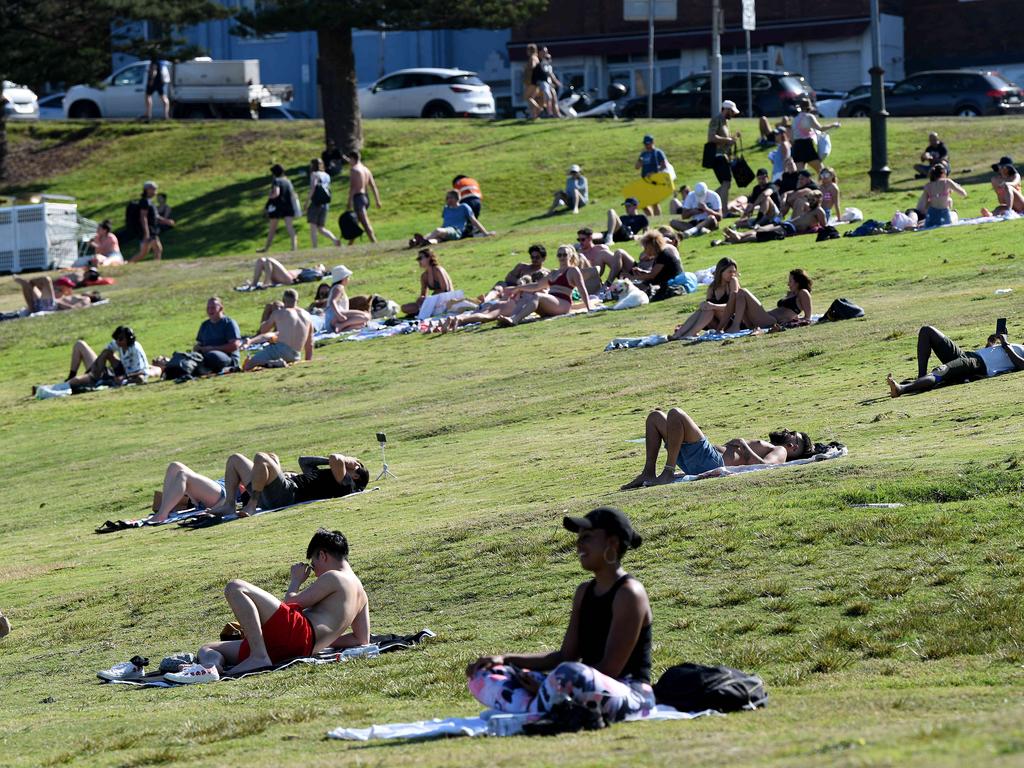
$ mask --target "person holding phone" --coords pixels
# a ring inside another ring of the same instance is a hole
[[[611,723],[650,709],[656,704],[650,683],[652,635],[652,613],[646,591],[640,581],[623,569],[621,560],[627,552],[643,543],[625,514],[614,507],[598,507],[583,517],[563,517],[563,528],[576,534],[576,551],[581,567],[593,574],[593,578],[577,586],[565,636],[558,650],[538,653],[482,656],[467,666],[468,689],[476,699],[488,707],[505,713],[552,713],[558,706],[568,704],[586,708]]]
[[[962,383],[1010,372],[1024,370],[1024,345],[1008,343],[1006,331],[1006,318],[998,320],[996,333],[989,336],[984,347],[971,351],[964,351],[934,326],[924,326],[919,330],[917,348],[918,378],[896,382],[891,372],[887,377],[891,397],[924,392],[939,386]],[[942,364],[928,372],[929,358],[934,353]]]

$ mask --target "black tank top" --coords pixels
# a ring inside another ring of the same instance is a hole
[[[590,666],[597,666],[604,657],[606,645],[610,632],[613,614],[613,604],[615,596],[626,580],[632,578],[629,574],[625,574],[604,594],[599,596],[595,594],[596,582],[593,580],[588,584],[581,603],[579,628],[579,640],[582,662]],[[620,679],[628,677],[645,682],[650,682],[651,664],[651,625],[647,624],[641,630],[636,643],[624,667],[618,676]]]
[[[533,68],[531,74],[531,83],[534,85],[538,85],[548,79],[548,76],[544,69],[544,64],[539,61]]]

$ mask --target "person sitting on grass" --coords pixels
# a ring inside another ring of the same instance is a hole
[[[615,242],[628,242],[638,239],[649,227],[649,218],[638,210],[638,200],[632,196],[624,200],[623,205],[625,212],[622,216],[613,209],[608,209],[606,231],[602,234],[594,235],[594,242],[607,244]]]
[[[991,181],[991,185],[997,196],[997,206],[991,213],[986,209],[982,209],[981,216],[996,215],[1003,215],[1010,211],[1020,214],[1024,214],[1024,194],[1022,194],[1022,186],[1021,177],[1014,164],[1012,158],[1004,155],[998,163],[991,165],[996,174]]]
[[[325,309],[327,305],[331,290],[331,286],[327,282],[322,282],[317,286],[313,301],[308,306],[307,310],[310,314],[323,315]]]
[[[621,487],[622,490],[672,483],[676,479],[675,466],[679,467],[685,475],[697,475],[724,467],[771,464],[780,464],[826,452],[827,446],[815,445],[806,433],[787,430],[780,430],[769,433],[768,440],[735,438],[722,446],[712,445],[692,418],[681,409],[673,408],[666,413],[656,409],[647,416],[645,442],[645,465],[638,476]],[[666,460],[662,473],[656,474],[658,459],[663,444],[666,451]]]
[[[931,170],[937,163],[946,167],[948,173],[950,169],[947,148],[936,132],[929,132],[928,137],[928,144],[920,156],[921,164],[914,164],[915,179],[927,178]]]
[[[96,233],[88,244],[93,248],[94,254],[88,264],[97,267],[111,265],[119,265],[124,263],[124,258],[121,252],[118,239],[112,230],[112,224],[109,219],[105,219],[98,225]]]
[[[304,502],[345,496],[365,489],[369,476],[365,467],[357,458],[332,453],[327,457],[298,457],[300,472],[284,472],[276,453],[258,452],[252,460],[241,454],[232,454],[226,461],[223,484],[196,472],[181,462],[171,462],[166,469],[158,510],[146,522],[161,523],[188,498],[195,504],[207,508],[210,514],[220,516],[236,513],[236,499],[243,492],[248,494],[248,500],[238,515],[246,518],[258,509],[269,510]]]
[[[69,376],[66,380],[72,389],[89,389],[102,384],[118,386],[125,384],[145,384],[149,378],[159,379],[162,374],[161,368],[151,365],[141,344],[137,341],[133,330],[126,326],[117,326],[112,335],[112,341],[97,355],[85,341],[80,339],[74,344],[72,350]],[[85,373],[78,375],[79,367],[85,367]]]
[[[818,190],[811,193],[807,210],[779,224],[766,225],[754,230],[741,233],[730,227],[723,229],[724,240],[713,241],[711,245],[740,244],[750,242],[760,242],[803,234],[811,234],[816,232],[827,225],[827,218],[821,207],[822,193]]]
[[[276,258],[266,256],[257,258],[255,262],[253,275],[250,286],[256,289],[318,281],[328,274],[328,270],[324,264],[319,264],[311,268],[297,269],[288,269]]]
[[[224,672],[235,676],[268,668],[294,658],[310,657],[327,648],[353,648],[369,643],[370,624],[367,597],[362,584],[348,563],[349,545],[343,533],[320,528],[312,537],[306,551],[306,561],[291,565],[289,585],[282,600],[246,581],[236,579],[229,581],[223,593],[241,629],[244,639],[209,643],[199,649],[196,663],[185,665],[178,671],[165,674],[163,679],[180,684],[217,682]],[[144,671],[130,662],[125,662],[98,674],[102,679],[127,680],[142,678]],[[317,579],[305,589],[300,588],[312,574]]]
[[[650,683],[652,639],[652,613],[645,587],[622,567],[622,559],[629,550],[641,546],[642,539],[624,513],[612,507],[598,507],[582,517],[564,517],[563,528],[576,534],[576,553],[581,567],[594,576],[576,588],[567,628],[559,650],[538,653],[482,656],[467,666],[467,686],[473,697],[489,708],[507,713],[543,713],[556,722],[567,704],[589,710],[591,717],[610,723],[650,710],[656,701]]]
[[[825,214],[826,221],[833,218],[838,219],[842,212],[840,190],[838,186],[838,180],[834,169],[830,167],[823,167],[819,174],[819,188],[821,192],[821,207]]]
[[[953,224],[952,213],[953,206],[951,195],[954,191],[962,197],[967,198],[967,191],[960,185],[948,177],[945,167],[939,163],[932,167],[929,176],[929,182],[925,185],[922,195],[923,202],[927,208],[924,223],[924,229]]]
[[[632,271],[637,262],[624,250],[620,248],[613,250],[607,244],[607,237],[604,242],[595,242],[596,236],[592,229],[587,226],[577,230],[578,255],[584,259],[595,271],[595,276],[598,284],[610,285],[614,280]],[[608,272],[607,277],[602,277],[606,268]]]
[[[416,259],[421,269],[420,284],[420,293],[416,300],[402,305],[400,310],[407,316],[416,317],[428,293],[436,294],[449,292],[453,290],[452,280],[447,272],[439,263],[437,254],[427,247],[418,252]]]
[[[670,222],[671,226],[680,233],[683,238],[694,236],[718,229],[721,220],[723,216],[722,199],[717,192],[709,190],[707,184],[699,181],[683,201],[679,213],[681,218]]]
[[[1024,345],[1009,343],[1005,334],[994,334],[989,336],[984,347],[971,351],[964,351],[934,326],[924,326],[919,330],[917,344],[918,378],[897,383],[890,372],[887,378],[891,397],[895,398],[905,394],[916,394],[941,386],[957,384],[1010,372],[1024,370]],[[942,365],[928,372],[929,358],[933,352]]]
[[[734,332],[740,330],[739,322],[734,320],[736,299],[740,289],[738,266],[734,260],[725,256],[716,263],[713,281],[708,287],[705,299],[686,321],[675,328],[669,339],[674,340],[695,336],[706,329],[728,332]]]
[[[511,315],[501,315],[496,318],[499,326],[506,327],[516,325],[534,312],[543,317],[549,317],[567,314],[571,311],[573,302],[573,289],[577,291],[587,311],[591,310],[589,296],[580,267],[580,259],[574,247],[570,245],[560,245],[557,251],[559,268],[535,283],[512,288],[510,298],[516,301]]]
[[[484,236],[488,236],[492,234],[478,221],[468,204],[459,202],[459,193],[450,189],[446,195],[446,204],[442,212],[442,226],[432,231],[425,237],[417,232],[408,242],[409,248],[425,247],[447,241],[459,240],[475,231]]]
[[[572,214],[578,214],[580,208],[587,205],[589,201],[587,178],[583,175],[579,165],[573,164],[569,169],[564,189],[556,191],[551,205],[547,213],[550,217],[561,207],[567,207]]]
[[[238,367],[240,360],[239,350],[242,344],[240,331],[236,322],[225,314],[224,305],[218,296],[208,298],[206,310],[209,318],[202,322],[199,328],[193,350],[203,355],[202,366],[214,373]]]
[[[363,311],[350,309],[349,300],[346,289],[350,278],[353,272],[344,265],[337,265],[331,271],[332,284],[325,309],[323,327],[325,331],[337,333],[361,329],[371,321],[371,313]]]
[[[21,289],[28,313],[63,311],[85,307],[102,299],[98,293],[77,296],[73,294],[75,283],[70,277],[60,277],[53,281],[48,275],[27,279],[15,275],[14,281]]]
[[[735,296],[734,319],[745,329],[766,328],[778,330],[784,325],[810,325],[813,310],[811,292],[813,281],[804,269],[794,269],[789,272],[788,281],[788,293],[770,310],[766,310],[757,298],[747,288],[741,288]]]
[[[546,259],[546,248],[540,244],[529,245],[528,253],[530,261],[517,263],[513,268],[498,285],[506,287],[516,286],[523,282],[537,282],[551,271],[543,266]]]
[[[266,334],[276,330],[276,341],[261,348],[245,362],[244,370],[249,371],[259,367],[282,367],[290,363],[298,362],[303,355],[307,361],[313,359],[313,326],[309,315],[297,306],[298,296],[296,290],[288,288],[284,291],[282,299],[283,306],[273,311],[268,319],[260,328],[260,334]]]
[[[782,202],[775,186],[770,183],[767,169],[759,168],[756,174],[756,183],[747,199],[746,203],[735,226],[740,227],[763,225],[772,222],[773,217],[777,215]]]
[[[642,287],[651,293],[651,301],[662,300],[674,295],[671,291],[671,281],[684,272],[678,252],[675,246],[669,244],[659,230],[649,232],[642,237],[640,242],[643,249],[643,264],[650,264],[649,268],[637,264],[628,275]]]

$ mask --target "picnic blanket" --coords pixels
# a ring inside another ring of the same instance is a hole
[[[192,508],[178,511],[171,513],[166,520],[159,522],[151,522],[144,518],[128,520],[105,521],[103,525],[95,529],[96,534],[103,534],[118,531],[146,527],[157,527],[176,523],[181,527],[194,528],[205,527],[244,518],[240,518],[237,512],[220,517],[209,515],[205,507],[198,506]],[[295,507],[324,502],[333,499],[318,499],[266,510],[258,508],[254,514],[249,517],[265,514]],[[349,498],[380,490],[380,486],[375,486],[337,498]],[[202,524],[189,522],[203,517]]]
[[[765,335],[769,331],[760,329],[746,329],[735,332],[725,332],[711,329],[694,336],[683,337],[677,341],[685,341],[691,344],[716,341],[722,341],[757,335]],[[673,341],[663,334],[655,334],[645,337],[622,337],[612,339],[606,346],[604,351],[632,348],[643,348],[655,346]],[[811,317],[810,325],[817,324],[823,316],[816,314]],[[793,328],[806,327],[803,325],[797,325]],[[784,330],[790,326],[783,326]]]
[[[673,483],[689,482],[719,477],[731,476],[759,471],[779,469],[785,467],[808,464],[844,457],[848,455],[848,450],[845,446],[839,448],[833,447],[824,453],[807,458],[790,461],[782,464],[774,464],[739,466],[718,468],[696,475],[682,475],[676,477]]]
[[[436,633],[426,628],[410,635],[371,635],[369,644],[346,649],[324,649],[315,656],[294,658],[267,668],[237,675],[223,674],[218,682],[232,681],[283,670],[300,665],[320,665],[346,662],[358,659],[371,659],[385,653],[395,652],[412,648],[426,639],[436,637]],[[165,680],[162,673],[154,672],[138,679],[105,681],[101,677],[101,683],[131,686],[137,688],[170,688],[179,687],[185,684]]]
[[[374,725],[367,728],[336,728],[326,733],[330,739],[360,741],[398,739],[427,739],[448,736],[510,736],[522,733],[524,723],[540,718],[539,714],[508,714],[486,709],[478,717],[446,718],[414,722]],[[705,716],[722,714],[714,710],[706,710],[698,712],[681,712],[667,705],[658,705],[648,712],[628,718],[624,722],[678,720],[690,720]]]

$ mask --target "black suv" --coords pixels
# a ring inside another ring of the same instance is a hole
[[[1024,103],[1021,90],[1001,76],[998,72],[988,71],[947,70],[919,72],[901,81],[886,92],[886,110],[892,116],[955,115],[965,117],[985,115],[1024,114]],[[870,95],[846,100],[839,112],[839,116],[866,117],[870,115]]]
[[[801,74],[792,72],[760,70],[752,70],[752,95],[755,116],[793,114],[797,111],[796,104],[802,98],[809,98],[813,103],[816,99],[814,91]],[[689,76],[653,95],[653,116],[657,118],[692,118],[707,117],[717,110],[719,105],[711,105],[711,73],[702,73]],[[722,74],[722,99],[734,101],[743,115],[747,115],[747,71],[728,70]],[[628,100],[623,110],[624,116],[638,118],[647,116],[647,96]]]

